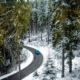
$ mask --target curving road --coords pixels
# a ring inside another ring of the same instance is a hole
[[[21,71],[21,79],[27,76],[34,71],[39,68],[42,63],[43,59],[43,58],[42,54],[36,55],[35,53],[35,49],[33,48],[27,47],[29,46],[25,46],[23,47],[29,50],[33,53],[34,59],[31,64],[22,70]],[[16,73],[15,74],[8,77],[4,79],[1,80],[20,80],[20,76],[19,73],[20,72]]]

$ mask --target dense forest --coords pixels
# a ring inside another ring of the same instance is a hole
[[[3,73],[3,72],[7,73],[7,69],[11,66],[15,65],[17,63],[17,59],[21,53],[22,47],[23,49],[23,44],[22,40],[24,40],[27,36],[25,35],[29,35],[29,42],[31,41],[30,36],[31,35],[39,34],[41,35],[40,40],[42,41],[43,32],[46,30],[47,34],[47,41],[49,45],[50,40],[49,38],[51,34],[52,40],[52,44],[55,50],[59,51],[60,49],[62,52],[62,77],[64,77],[64,60],[66,59],[68,60],[69,68],[69,73],[73,72],[72,71],[72,59],[76,57],[73,55],[73,51],[78,49],[77,48],[77,47],[80,42],[80,6],[80,0],[0,0],[0,72]],[[64,57],[64,54],[66,54],[66,57]]]

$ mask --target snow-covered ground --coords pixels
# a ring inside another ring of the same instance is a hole
[[[69,74],[67,67],[67,63],[66,66],[67,71],[66,69],[65,71],[65,77],[63,78],[61,78],[61,66],[62,68],[61,64],[61,60],[58,60],[56,57],[55,59],[53,55],[52,55],[53,57],[53,61],[55,62],[55,66],[60,70],[57,74],[57,77],[59,77],[55,80],[80,80],[80,57],[77,57],[73,59],[73,73],[71,74]],[[43,55],[44,59],[43,64],[39,67],[41,68],[38,68],[37,72],[38,70],[39,74],[42,74],[42,72],[45,67],[44,66],[45,61],[46,62],[48,54],[50,53],[53,54],[57,53],[55,52],[57,51],[53,50],[53,48],[49,46],[44,47],[40,47],[39,45],[39,48],[36,46],[37,47],[30,45],[29,46],[37,49],[40,50]],[[41,77],[39,77],[35,79],[33,76],[34,72],[32,73],[28,76],[21,80],[41,80]]]
[[[32,41],[31,39],[31,42],[30,43],[26,41],[29,39],[26,40],[25,38],[24,42],[25,46],[27,44],[29,46],[37,49],[41,51],[40,52],[44,55],[43,56],[44,59],[42,64],[39,69],[38,67],[38,70],[37,70],[39,74],[42,74],[42,72],[45,67],[44,66],[45,61],[46,63],[47,57],[50,53],[51,54],[54,62],[55,62],[56,69],[57,67],[59,71],[58,73],[57,71],[57,79],[55,80],[80,80],[80,64],[79,63],[80,59],[79,54],[80,54],[80,50],[74,51],[75,56],[77,56],[73,59],[72,63],[73,67],[72,70],[73,70],[72,74],[69,74],[68,69],[68,65],[65,60],[65,77],[63,78],[61,78],[61,66],[62,68],[61,63],[61,58],[59,59],[60,58],[55,55],[60,55],[60,57],[61,57],[60,53],[55,51],[52,46],[51,43],[51,41],[49,45],[47,44],[46,40],[47,36],[45,32],[43,35],[43,39],[41,42],[40,38],[40,34],[35,36],[32,36],[32,39],[34,38],[34,40]],[[35,78],[33,77],[34,73],[35,72],[32,73],[28,76],[21,80],[41,80],[41,76],[37,78]],[[35,40],[36,38],[36,41],[34,41]]]
[[[69,74],[68,69],[68,67],[66,63],[65,64],[65,77],[63,78],[61,78],[61,66],[62,68],[61,63],[61,59],[59,59],[56,55],[60,54],[60,53],[55,51],[52,46],[50,41],[49,45],[47,44],[46,39],[47,36],[45,32],[43,35],[43,39],[41,42],[40,38],[40,34],[35,36],[31,36],[32,38],[31,42],[28,42],[28,38],[24,40],[24,45],[26,45],[37,49],[40,50],[41,54],[42,53],[44,60],[43,58],[43,63],[42,64],[37,70],[40,75],[42,74],[43,70],[45,67],[44,68],[44,63],[45,63],[49,54],[51,54],[52,58],[55,63],[56,68],[60,71],[58,72],[57,73],[57,79],[55,80],[80,80],[80,63],[79,65],[80,57],[78,56],[80,52],[80,51],[76,51],[74,52],[78,55],[73,59],[72,63],[73,61],[72,65],[73,63],[73,70],[72,74]],[[32,73],[28,76],[27,76],[21,80],[41,80],[41,76],[37,78],[34,78],[33,76],[34,72]],[[25,61],[27,62],[22,63],[21,66],[28,67],[26,66],[28,65],[24,65],[29,62],[28,66],[29,65],[31,61],[30,62],[31,58],[33,61],[33,58],[30,52],[29,58]],[[3,75],[1,78],[0,76],[0,79],[4,77]],[[14,72],[13,70],[12,74]],[[33,39],[34,37],[34,41]]]

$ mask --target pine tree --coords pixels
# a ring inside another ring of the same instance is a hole
[[[8,0],[8,1],[0,3],[0,18],[1,16],[0,21],[0,36],[1,34],[0,39],[0,47],[3,46],[4,46],[4,49],[8,49],[9,52],[12,58],[13,63],[16,59],[17,61],[17,57],[20,55],[22,48],[21,44],[20,43],[22,33],[23,35],[24,30],[27,30],[29,22],[30,17],[31,7],[29,0],[26,1],[26,2],[23,0],[18,1],[16,0],[11,1],[11,0],[10,1]],[[6,55],[6,52],[5,53]]]
[[[38,71],[35,71],[33,75],[33,77],[38,78],[40,76]]]
[[[38,10],[39,8],[38,19],[38,26],[40,27],[41,37],[41,42],[42,40],[42,35],[44,26],[45,16],[45,10],[44,6],[45,4],[44,0],[40,0],[42,1],[39,1],[39,5]]]
[[[54,61],[53,63],[51,56],[49,54],[47,61],[44,66],[45,68],[43,71],[43,75],[42,73],[43,77],[42,80],[55,80],[56,78],[56,69],[54,65]]]
[[[39,78],[41,80],[55,80],[56,78],[56,71],[57,71],[55,66],[54,65],[54,61],[52,59],[51,55],[49,53],[46,63],[44,65],[45,68],[43,70],[41,74],[37,71],[34,72],[33,77],[37,78],[38,79]]]
[[[77,31],[79,28],[79,24],[78,19],[79,21],[78,17],[79,19],[79,5],[80,1],[76,0],[78,1],[72,0],[68,1],[62,0],[59,2],[58,3],[60,4],[55,5],[55,9],[56,8],[54,13],[53,14],[53,19],[52,23],[53,21],[52,27],[53,25],[53,46],[58,49],[60,50],[61,49],[65,52],[66,50],[69,60],[69,71],[71,74],[72,70],[72,59],[73,53],[72,55],[72,50],[75,50],[77,45],[78,39],[79,41],[79,36],[77,35]]]
[[[52,35],[54,36],[52,37],[53,43],[53,48],[54,46],[56,50],[62,50],[62,77],[64,77],[64,53],[65,51],[64,52],[65,48],[64,46],[66,42],[68,42],[68,40],[65,36],[65,32],[63,26],[65,25],[63,23],[64,19],[62,13],[62,11],[59,6],[60,6],[61,3],[58,1],[57,3],[55,0],[54,4],[56,4],[52,7],[54,7],[53,19],[52,23],[53,29]]]
[[[47,31],[47,36],[48,34],[47,39],[49,45],[49,38],[51,31],[51,21],[53,10],[53,4],[52,0],[48,0],[46,1],[45,14],[45,18],[46,22],[45,23]]]
[[[38,30],[38,15],[39,11],[38,7],[39,1],[38,0],[34,0],[32,3],[32,9],[31,18],[30,22],[31,20],[31,29],[34,29],[32,30],[30,31],[32,32],[33,30],[35,34],[35,31],[37,34]],[[33,28],[33,27],[34,27],[35,28]]]
[[[71,74],[72,70],[72,62],[73,54],[73,50],[76,50],[77,49],[77,45],[79,40],[79,38],[77,34],[77,30],[79,29],[79,24],[77,20],[78,16],[79,18],[79,12],[78,14],[79,8],[79,4],[77,3],[80,3],[80,0],[79,2],[74,0],[73,1],[71,0],[70,1],[65,3],[68,5],[69,5],[69,6],[65,12],[67,12],[64,14],[67,14],[65,24],[65,34],[67,35],[65,35],[69,40],[69,41],[66,45],[66,49],[69,62],[69,71]]]

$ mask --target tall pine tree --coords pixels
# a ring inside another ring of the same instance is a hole
[[[72,70],[72,59],[73,53],[72,53],[74,49],[75,51],[77,44],[77,43],[79,40],[79,36],[77,35],[77,31],[79,28],[79,21],[78,23],[79,19],[79,10],[80,6],[79,5],[80,1],[79,0],[75,1],[77,0],[64,1],[66,0],[62,0],[56,3],[58,4],[54,5],[55,7],[56,8],[54,13],[53,14],[53,19],[52,23],[53,21],[52,27],[53,25],[53,46],[58,49],[60,49],[58,50],[62,49],[62,52],[66,52],[65,51],[67,52],[67,57],[69,61],[69,71],[71,74]],[[62,69],[63,73],[62,71],[62,77],[63,75],[64,69],[63,71],[64,67],[63,67]],[[64,58],[64,53],[63,54],[63,58]],[[64,61],[65,60],[63,59],[61,60]],[[63,65],[64,65],[64,63],[63,61]]]
[[[14,1],[10,0],[11,1],[7,0],[5,2],[1,2],[0,5],[0,18],[1,16],[0,21],[0,36],[1,34],[0,39],[0,49],[2,45],[3,47],[4,45],[4,50],[5,48],[8,49],[9,52],[11,56],[13,61],[15,60],[14,58],[18,59],[17,58],[20,53],[21,53],[22,47],[20,43],[21,37],[22,33],[23,35],[24,30],[27,30],[29,22],[31,10],[31,6],[29,0],[26,1],[22,0],[17,1],[19,0],[12,0]],[[1,51],[2,53],[3,55],[3,52]],[[6,52],[4,53],[4,54],[6,54]]]

